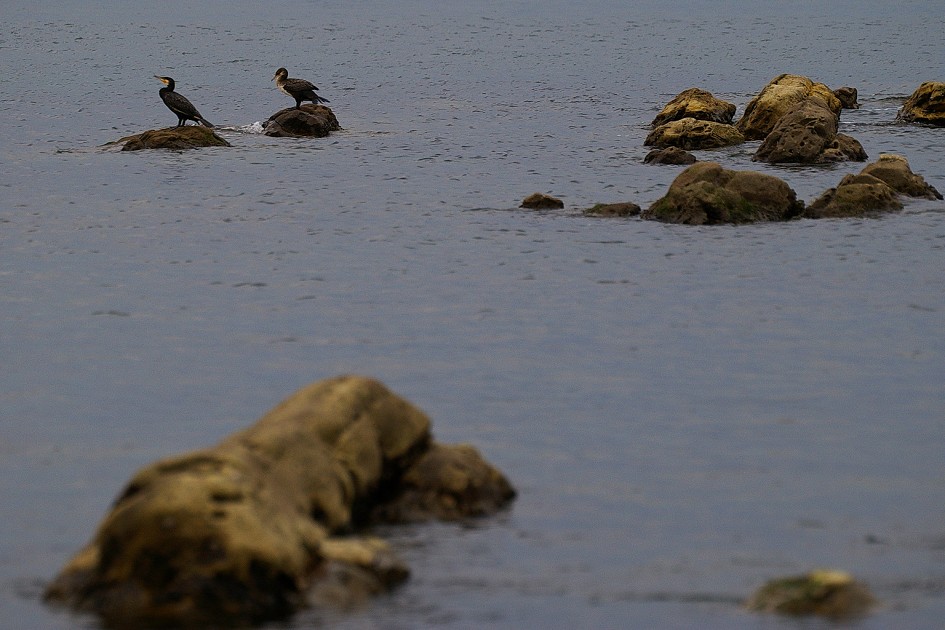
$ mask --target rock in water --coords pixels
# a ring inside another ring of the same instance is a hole
[[[649,133],[644,142],[644,146],[668,147],[672,146],[687,150],[711,149],[740,144],[745,141],[744,137],[733,125],[689,118],[684,118],[666,123],[654,129]]]
[[[945,126],[945,83],[929,81],[924,83],[907,99],[898,113],[897,120],[901,122],[914,123],[921,123],[938,126]]]
[[[136,135],[125,137],[111,144],[124,143],[121,151],[129,151],[147,149],[169,149],[178,150],[218,146],[231,146],[226,140],[214,133],[212,129],[202,126],[192,125],[145,131]]]
[[[562,200],[547,194],[537,192],[527,196],[521,203],[519,207],[531,209],[559,209],[564,207],[564,203]]]
[[[292,107],[281,110],[272,115],[263,126],[265,135],[275,137],[327,137],[331,132],[340,130],[341,128],[332,110],[326,106],[319,104],[306,104],[298,108]]]
[[[710,92],[694,87],[681,92],[668,103],[654,119],[650,125],[654,128],[673,121],[685,118],[690,118],[724,124],[732,124],[736,106],[733,104],[714,97]]]
[[[745,604],[751,610],[796,616],[817,615],[836,620],[849,619],[864,615],[875,604],[875,600],[867,587],[856,581],[848,574],[842,571],[818,570],[807,574],[772,580],[759,589]]]
[[[736,171],[725,169],[715,162],[697,162],[678,175],[671,185],[666,195],[655,202],[641,214],[641,218],[665,222],[697,225],[731,223],[735,224],[765,221],[779,221],[798,217],[803,210],[804,204],[796,198],[796,193],[783,180],[770,175],[749,171]]]
[[[901,156],[883,153],[877,161],[869,164],[861,170],[859,174],[844,176],[837,187],[827,190],[804,210],[804,216],[810,218],[857,217],[902,209],[903,205],[900,196],[933,200],[942,199],[942,195],[921,176],[912,172],[907,160]]]
[[[383,541],[373,538],[337,537],[375,518],[414,520],[425,518],[459,518],[493,513],[514,498],[512,485],[469,446],[440,446],[431,439],[429,419],[423,412],[370,378],[346,376],[310,384],[282,402],[251,427],[233,435],[214,447],[159,461],[140,470],[129,482],[87,546],[77,553],[47,588],[46,599],[100,615],[106,625],[127,627],[160,626],[243,625],[283,617],[303,606],[326,601],[355,601],[385,590],[406,578],[408,570]]]
[[[806,100],[816,99],[837,117],[842,109],[841,102],[825,84],[817,83],[806,77],[797,75],[783,74],[774,79],[757,95],[748,103],[741,118],[736,124],[739,131],[749,140],[763,139],[770,133],[781,118]]]

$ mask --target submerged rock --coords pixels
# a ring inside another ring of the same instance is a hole
[[[710,92],[694,87],[681,92],[668,103],[654,119],[650,125],[654,128],[673,121],[685,118],[691,118],[725,124],[731,124],[737,107],[733,104],[714,97]]]
[[[122,138],[112,144],[124,143],[121,150],[128,151],[147,149],[167,149],[180,150],[204,147],[223,146],[231,146],[226,140],[214,133],[212,129],[197,125],[189,125],[153,130],[149,130],[139,134]]]
[[[671,146],[663,148],[651,150],[644,158],[644,163],[649,164],[686,165],[695,163],[697,159],[693,154],[680,148]]]
[[[665,196],[657,201],[641,214],[642,218],[666,222],[698,225],[707,224],[744,223],[787,220],[800,215],[804,206],[803,202],[798,200],[795,192],[783,180],[770,175],[749,171],[737,171],[725,169],[715,162],[698,162],[685,170],[674,180]]]
[[[564,202],[560,199],[540,192],[536,192],[526,197],[521,203],[520,207],[531,209],[559,209],[564,207]]]
[[[921,84],[911,96],[907,99],[898,113],[897,120],[901,122],[914,123],[921,123],[939,126],[945,126],[945,83],[930,81]]]
[[[337,131],[341,128],[332,110],[326,106],[319,104],[305,104],[297,109],[292,107],[281,110],[272,115],[263,125],[265,135],[275,137],[326,137],[333,131]]]
[[[247,430],[236,433],[214,447],[159,461],[138,471],[121,494],[89,544],[77,553],[47,588],[45,599],[99,614],[107,625],[131,627],[143,625],[202,626],[243,625],[286,616],[306,604],[355,601],[388,589],[407,578],[408,569],[381,539],[340,536],[375,519],[416,520],[427,518],[460,518],[493,513],[512,500],[515,491],[504,477],[468,446],[442,446],[432,441],[429,420],[423,412],[370,378],[346,376],[313,383],[288,397]]]
[[[739,144],[745,141],[744,137],[733,125],[691,118],[684,118],[661,125],[650,132],[644,142],[645,146],[667,147],[672,146],[687,150],[712,149]]]
[[[748,103],[741,118],[736,124],[737,129],[749,140],[763,139],[772,131],[779,120],[806,100],[816,99],[837,117],[842,109],[841,102],[825,84],[817,83],[806,77],[788,74],[782,74],[774,79],[757,95]]]
[[[796,616],[818,615],[836,620],[850,619],[866,614],[876,601],[867,587],[863,584],[856,581],[848,574],[842,571],[818,570],[807,574],[771,580],[759,589],[746,603],[747,608],[754,611]]]
[[[641,213],[641,207],[635,203],[629,202],[621,202],[619,203],[597,204],[590,208],[584,210],[583,214],[587,216],[610,217],[617,217],[636,216]]]

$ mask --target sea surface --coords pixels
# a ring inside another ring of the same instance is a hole
[[[597,202],[633,201],[645,207],[661,196],[682,167],[643,165],[648,124],[667,101],[689,86],[707,89],[740,109],[775,76],[787,72],[858,90],[861,109],[842,112],[841,130],[860,140],[871,159],[897,152],[934,186],[945,192],[945,130],[893,124],[902,101],[925,80],[945,80],[944,19],[939,2],[806,1],[482,2],[28,2],[10,0],[0,10],[0,629],[98,628],[97,620],[43,605],[42,587],[88,538],[132,472],[157,458],[208,445],[244,427],[301,385],[347,372],[374,376],[430,414],[438,441],[472,443],[510,478],[520,494],[509,511],[481,521],[380,529],[413,569],[406,585],[353,611],[307,611],[274,628],[835,628],[830,623],[777,619],[746,612],[739,603],[767,579],[823,567],[848,571],[871,587],[882,605],[855,628],[941,628],[945,602],[945,202],[916,201],[884,217],[706,228],[582,216]],[[159,99],[156,75],[168,75],[233,146],[182,152],[121,152],[105,143],[177,122]],[[277,66],[317,83],[345,130],[321,139],[275,139],[260,134],[261,121],[292,102],[270,81]],[[697,156],[780,176],[808,203],[863,163],[781,168],[751,162],[757,142]],[[536,190],[562,198],[564,210],[538,212],[517,207]]]

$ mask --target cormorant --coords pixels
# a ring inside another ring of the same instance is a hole
[[[289,78],[287,69],[283,67],[278,69],[273,78],[276,82],[277,87],[286,94],[295,99],[297,110],[303,101],[310,101],[314,104],[330,101],[316,94],[316,92],[319,88],[308,81],[301,79]]]
[[[160,89],[159,92],[161,98],[165,104],[179,119],[177,127],[184,126],[187,120],[192,120],[212,129],[213,125],[203,118],[191,102],[186,98],[178,93],[174,92],[175,86],[175,82],[173,78],[155,75],[166,87]]]

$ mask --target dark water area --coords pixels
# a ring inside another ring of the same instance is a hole
[[[697,85],[742,108],[769,80],[786,71],[858,89],[861,109],[842,114],[841,130],[860,140],[871,159],[897,152],[938,189],[945,192],[945,130],[892,124],[903,100],[924,80],[945,80],[941,7],[932,2],[436,3],[109,3],[3,4],[0,31],[0,606],[2,628],[96,628],[96,620],[48,608],[39,600],[43,585],[88,538],[132,472],[153,459],[214,443],[250,423],[303,383],[352,371],[376,377],[429,413],[439,441],[473,443],[515,483],[520,495],[508,513],[478,523],[383,529],[414,572],[408,584],[354,612],[307,611],[281,627],[818,628],[829,624],[763,618],[742,610],[738,603],[767,578],[824,567],[847,570],[870,585],[883,605],[856,628],[938,628],[945,617],[945,203],[920,201],[883,218],[704,228],[583,217],[580,210],[601,201],[654,202],[681,169],[642,165],[648,123],[674,94]],[[119,152],[102,144],[176,122],[158,98],[155,74],[169,75],[234,147],[184,152]],[[274,139],[261,135],[259,122],[291,103],[270,81],[276,67],[317,83],[345,130],[323,139]],[[757,142],[697,156],[781,176],[808,202],[863,164],[777,168],[750,162]],[[515,207],[535,190],[561,197],[566,209],[537,213]]]

